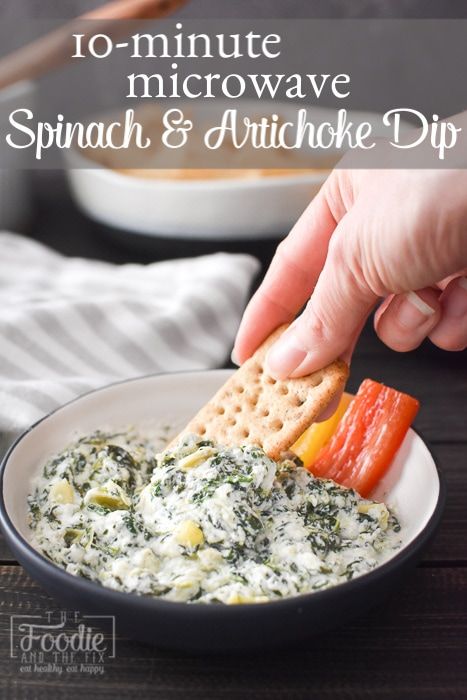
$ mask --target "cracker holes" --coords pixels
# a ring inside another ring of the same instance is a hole
[[[225,413],[225,408],[223,406],[219,406],[217,409],[218,416],[219,415],[224,415]]]
[[[251,369],[253,369],[253,371],[251,375],[248,380],[250,384],[255,384],[257,385],[261,383],[261,375],[264,371],[257,365]]]
[[[288,394],[289,392],[287,385],[283,384],[281,384],[278,388],[279,393],[284,396]]]
[[[241,433],[242,437],[246,439],[247,438],[250,436],[250,431],[246,428],[244,429],[243,429]]]
[[[270,424],[271,429],[275,431],[281,431],[284,425],[283,422],[279,419],[274,419],[276,420],[272,420]]]
[[[261,416],[264,417],[268,417],[270,414],[270,412],[268,408],[264,408],[261,412]]]
[[[242,385],[236,385],[235,387],[235,391],[239,394],[243,394],[245,391],[245,387]]]
[[[323,383],[323,379],[321,376],[314,381],[312,386],[315,388],[316,387],[317,387]]]
[[[277,382],[277,380],[270,376],[267,376],[266,380],[265,380],[267,384],[271,385],[272,386],[276,384]]]
[[[241,405],[237,405],[239,404],[235,405],[233,410],[234,410],[235,413],[239,413],[243,410],[242,409]]]
[[[230,426],[234,426],[238,423],[237,422],[236,418],[232,417],[228,419],[227,424]]]

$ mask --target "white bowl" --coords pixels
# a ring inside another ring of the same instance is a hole
[[[39,473],[48,457],[62,450],[79,435],[88,434],[98,428],[114,429],[132,424],[143,429],[162,422],[182,426],[215,392],[230,374],[229,369],[153,376],[115,384],[85,395],[64,406],[40,421],[19,438],[3,461],[0,477],[0,523],[10,547],[27,570],[54,595],[81,611],[116,615],[118,628],[135,637],[167,647],[194,650],[243,650],[282,646],[338,625],[378,601],[391,590],[403,573],[415,563],[439,524],[444,502],[444,488],[432,456],[420,437],[411,429],[386,476],[372,496],[383,500],[394,509],[401,523],[402,548],[390,559],[369,573],[329,589],[268,603],[232,606],[177,603],[115,591],[72,575],[57,567],[32,547],[27,520],[27,499],[33,477]]]
[[[333,163],[338,161],[343,152],[329,149],[326,169],[308,173],[239,179],[190,180],[150,179],[123,174],[109,168],[98,167],[75,150],[65,152],[68,178],[72,193],[80,208],[92,218],[108,226],[135,233],[176,238],[192,238],[208,240],[231,240],[275,238],[284,236],[318,191],[329,173],[329,159]],[[348,115],[352,121],[370,121],[375,137],[384,136],[379,114],[355,111]],[[297,105],[276,102],[262,109],[276,112],[285,118],[296,118]],[[310,111],[317,122],[335,118],[336,110],[313,106]],[[236,108],[251,115],[258,113],[258,102],[243,100],[235,103]],[[323,168],[323,156],[317,158],[316,167]],[[201,111],[204,102],[190,107]]]

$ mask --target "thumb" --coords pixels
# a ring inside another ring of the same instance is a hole
[[[305,309],[269,351],[266,360],[267,371],[278,380],[289,377],[304,376],[322,368],[352,348],[367,316],[379,298],[363,280],[360,270],[364,268],[363,261],[358,259],[359,246],[352,250],[352,242],[358,239],[351,233],[352,213],[348,212],[340,222],[330,241],[327,257],[311,297]]]

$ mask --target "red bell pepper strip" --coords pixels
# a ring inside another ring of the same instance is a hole
[[[329,441],[321,449],[309,469],[315,476],[331,479],[342,485],[355,490],[362,496],[367,497],[387,471],[409,428],[419,409],[419,402],[414,398],[369,379],[365,379]]]

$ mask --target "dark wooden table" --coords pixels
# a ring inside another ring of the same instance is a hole
[[[121,637],[117,632],[116,659],[106,661],[104,673],[97,678],[86,674],[21,673],[19,661],[10,658],[9,630],[12,614],[43,615],[47,610],[58,611],[62,607],[29,578],[0,540],[0,697],[10,700],[17,698],[48,699],[92,697],[109,698],[147,698],[205,700],[304,698],[350,698],[434,700],[467,698],[467,353],[447,354],[426,343],[415,352],[399,355],[386,349],[367,326],[356,351],[350,386],[353,390],[366,375],[417,395],[422,406],[416,425],[431,446],[446,477],[448,488],[447,506],[441,529],[419,565],[389,598],[371,612],[340,629],[310,641],[299,649],[237,657],[202,657],[163,651]],[[127,260],[148,261],[164,254],[163,246],[148,253],[127,248],[103,235],[73,207],[57,174],[43,175],[35,182],[36,204],[32,233],[67,253],[99,257],[117,262]],[[273,245],[263,244],[251,247],[266,262]],[[188,255],[192,251],[185,245],[178,251]]]

